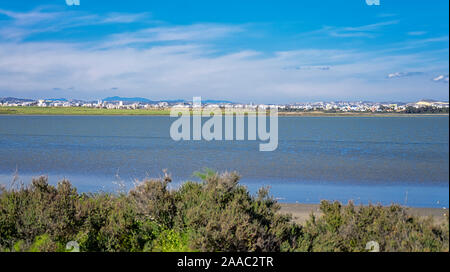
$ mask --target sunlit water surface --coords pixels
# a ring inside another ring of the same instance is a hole
[[[176,187],[185,180],[199,180],[192,173],[206,167],[218,170],[238,171],[242,177],[241,182],[254,192],[261,186],[271,186],[271,193],[282,202],[318,203],[322,199],[346,201],[353,200],[357,203],[379,202],[385,204],[394,202],[413,206],[432,207],[449,207],[449,118],[444,116],[428,117],[279,117],[279,148],[272,152],[259,152],[259,141],[173,141],[169,134],[169,127],[175,119],[167,116],[0,116],[0,183],[9,185],[16,171],[21,180],[27,184],[33,176],[48,175],[52,184],[63,178],[68,178],[81,191],[112,191],[120,189],[119,182],[130,188],[135,180],[162,175],[162,169],[167,169],[173,177],[172,187]]]

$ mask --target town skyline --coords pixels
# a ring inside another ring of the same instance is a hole
[[[103,100],[101,99],[95,101],[69,100],[63,98],[55,99],[40,99],[36,100],[30,99],[6,98],[0,98],[0,107],[9,108],[13,107],[66,108],[82,108],[136,110],[165,110],[178,107],[192,109],[200,107],[204,109],[223,108],[228,108],[238,110],[261,110],[276,109],[280,111],[308,112],[313,111],[338,112],[388,112],[411,113],[420,112],[432,110],[433,112],[448,113],[449,107],[449,102],[423,99],[415,102],[393,102],[349,101],[331,101],[309,102],[300,102],[284,104],[278,104],[270,103],[266,104],[250,103],[240,103],[228,101],[202,99],[198,97],[194,97],[192,101],[186,100],[150,100],[138,97],[133,98],[119,97],[108,97]],[[196,104],[199,100],[201,104]]]

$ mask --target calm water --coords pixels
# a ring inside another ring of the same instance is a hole
[[[279,148],[273,152],[258,152],[259,141],[188,141],[174,142],[169,135],[169,127],[173,120],[169,117],[146,116],[0,116],[0,183],[9,184],[16,169],[23,181],[28,182],[30,177],[44,174],[49,176],[52,183],[67,176],[81,191],[115,190],[115,181],[121,180],[130,187],[134,179],[159,176],[162,169],[168,169],[174,179],[174,186],[187,179],[196,180],[191,174],[206,167],[221,170],[237,170],[242,176],[242,182],[253,191],[264,185],[270,185],[272,193],[282,201],[309,203],[317,203],[320,199],[353,200],[358,203],[379,202],[386,204],[393,202],[415,206],[440,207],[449,206],[449,118],[443,117],[279,117]]]

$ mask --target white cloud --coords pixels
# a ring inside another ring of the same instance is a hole
[[[139,21],[144,20],[149,17],[150,17],[150,13],[145,12],[143,13],[130,14],[124,13],[111,13],[107,15],[107,17],[100,21],[103,23],[131,23]]]
[[[438,75],[440,76],[435,76],[437,77],[433,78],[433,81],[438,82],[444,82],[448,83],[449,81],[449,75]]]
[[[411,36],[421,36],[426,34],[428,32],[424,31],[413,31],[406,33]]]
[[[0,14],[2,14],[12,19],[14,19],[14,24],[23,26],[35,24],[40,22],[52,20],[57,17],[62,16],[63,16],[63,13],[57,12],[43,12],[42,9],[36,9],[32,11],[26,12],[17,12],[1,9],[0,10]]]
[[[325,70],[323,71],[332,69],[331,68],[331,66],[328,66],[317,65],[313,66],[291,66],[285,67],[282,69],[291,70]]]
[[[220,44],[221,39],[249,34],[245,26],[207,23],[187,25],[156,24],[139,30],[123,32],[83,42],[24,42],[23,38],[36,31],[57,31],[79,24],[127,23],[148,18],[149,14],[111,14],[104,16],[85,14],[72,14],[65,20],[60,20],[58,12],[47,16],[40,10],[25,14],[8,13],[13,22],[0,26],[0,36],[7,37],[13,33],[18,35],[14,38],[0,40],[0,91],[3,96],[40,97],[65,96],[69,98],[94,99],[112,95],[131,96],[141,96],[153,99],[191,98],[196,96],[237,101],[271,103],[323,99],[414,99],[423,97],[423,89],[432,90],[448,98],[448,90],[444,92],[439,84],[430,84],[429,80],[420,80],[421,77],[411,77],[407,85],[398,80],[385,80],[387,71],[400,71],[407,67],[412,70],[419,69],[427,74],[441,74],[448,65],[446,60],[436,66],[436,57],[421,54],[387,53],[380,51],[323,49],[305,49],[265,52],[249,49],[223,51]],[[332,28],[341,34],[375,33],[379,28],[396,23],[395,21],[350,28]],[[53,20],[56,24],[38,24],[47,20]],[[391,77],[404,76],[401,71]]]
[[[208,45],[164,45],[147,48],[136,48],[122,47],[100,50],[80,44],[54,43],[29,43],[25,44],[3,43],[0,47],[0,89],[4,93],[10,90],[25,97],[42,96],[53,96],[55,85],[60,89],[57,95],[76,98],[102,98],[111,94],[111,87],[119,88],[113,92],[125,96],[141,96],[153,99],[178,98],[189,98],[196,95],[213,98],[259,102],[277,102],[296,101],[304,99],[319,99],[325,97],[339,99],[357,97],[370,99],[374,97],[410,95],[410,86],[399,85],[394,82],[389,84],[381,80],[374,82],[373,78],[384,73],[385,69],[391,69],[401,65],[417,66],[423,63],[411,55],[399,57],[378,57],[372,53],[341,50],[307,50],[285,51],[269,56],[253,51],[239,51],[234,53],[215,55],[205,54],[208,50]],[[304,69],[285,70],[284,67],[309,67]],[[414,82],[415,87],[419,90],[425,85],[419,82]],[[331,69],[322,69],[327,62],[333,64]],[[67,89],[74,86],[73,90]]]
[[[394,72],[396,73],[392,73],[388,74],[387,78],[396,78],[407,77],[419,75],[424,74],[421,72]]]
[[[16,12],[0,9],[0,14],[7,16],[10,20],[4,20],[0,26],[0,39],[12,41],[20,41],[32,35],[40,33],[57,32],[72,28],[84,26],[108,24],[126,24],[145,20],[150,17],[150,13],[137,13],[133,14],[125,13],[110,13],[102,16],[94,14],[87,14],[79,12],[66,12],[45,9],[43,8],[38,8],[34,10],[26,12]]]
[[[106,40],[101,46],[106,47],[123,46],[137,44],[142,44],[166,41],[187,41],[191,42],[196,41],[206,41],[221,38],[244,30],[241,27],[237,26],[214,24],[193,24],[195,25],[179,26],[162,26],[143,29],[133,32],[129,32],[111,35]]]
[[[354,27],[325,27],[323,30],[331,36],[336,37],[366,37],[371,38],[375,37],[378,32],[384,27],[392,25],[398,24],[399,20],[394,20],[390,21],[382,22],[371,24]]]

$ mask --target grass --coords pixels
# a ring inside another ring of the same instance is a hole
[[[165,116],[170,115],[170,109],[110,109],[98,108],[76,107],[10,107],[0,106],[0,115],[134,115]],[[383,112],[379,113],[365,112],[338,112],[334,113],[319,111],[297,112],[291,112],[279,111],[278,116],[325,116],[334,117],[338,116],[347,117],[381,117],[404,116],[448,116],[448,113],[405,113]],[[246,115],[250,113],[254,114],[254,112],[250,112],[243,111],[240,112]]]

